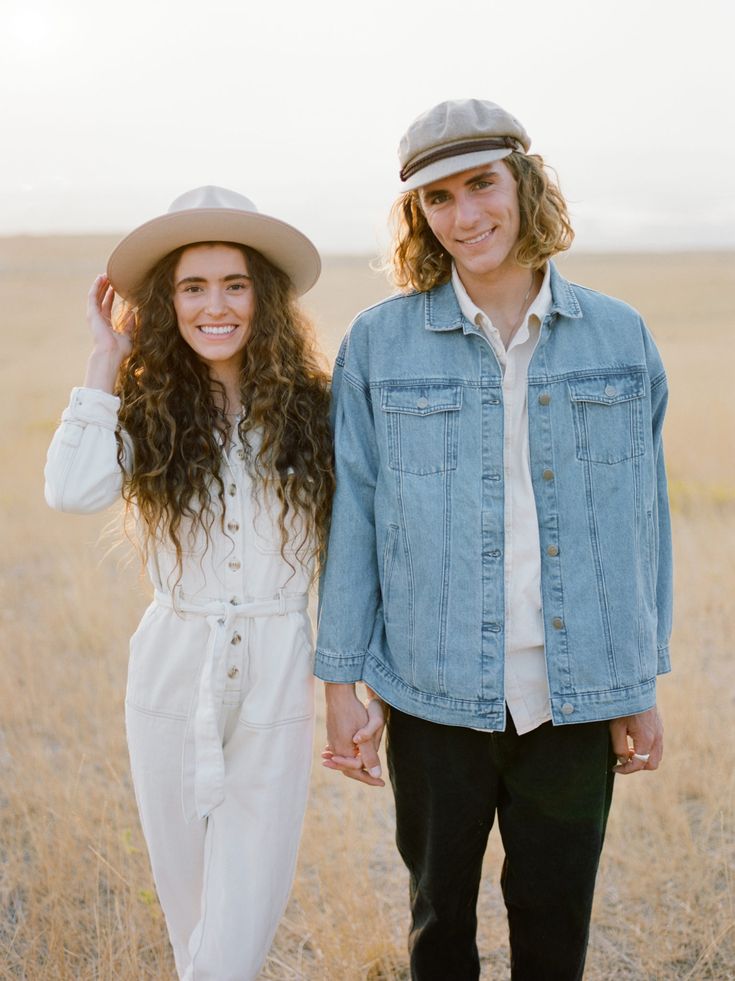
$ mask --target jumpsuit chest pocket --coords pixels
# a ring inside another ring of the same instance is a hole
[[[418,384],[416,385],[385,388],[382,393],[381,406],[386,418],[388,463],[390,469],[421,476],[456,470],[459,432],[459,417],[462,404],[462,389],[460,385],[437,384]]]
[[[576,378],[568,381],[574,422],[577,460],[610,465],[620,463],[643,454],[645,447],[643,424],[645,391],[645,382],[642,374],[620,371],[587,378]]]

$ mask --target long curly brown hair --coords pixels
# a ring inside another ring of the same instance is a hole
[[[123,473],[123,495],[129,515],[137,510],[144,556],[155,541],[168,538],[175,547],[179,574],[182,568],[182,536],[203,528],[208,544],[216,521],[224,528],[224,484],[220,475],[223,442],[229,433],[223,388],[179,333],[173,303],[175,270],[188,244],[170,253],[150,271],[132,302],[135,312],[131,354],[120,367],[114,393],[120,396],[118,457]],[[254,446],[252,464],[256,477],[266,490],[274,490],[281,505],[278,517],[282,556],[287,540],[302,562],[320,557],[325,548],[334,483],[332,445],[328,414],[329,374],[322,366],[310,321],[298,307],[290,278],[255,250],[235,243],[212,243],[231,246],[243,252],[254,288],[255,306],[240,372],[240,395],[244,410],[238,427],[244,445]],[[126,453],[122,431],[128,436],[133,453]],[[299,529],[294,542],[294,515]]]
[[[527,155],[515,151],[503,159],[516,181],[520,211],[520,231],[515,253],[516,260],[520,265],[537,270],[550,258],[571,246],[574,236],[565,201],[553,174],[539,155]],[[426,291],[450,281],[453,257],[445,252],[431,230],[421,207],[418,190],[411,190],[400,196],[394,204],[391,213],[393,236],[391,251],[385,266],[396,286],[403,290]]]

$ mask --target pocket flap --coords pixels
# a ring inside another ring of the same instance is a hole
[[[643,374],[637,373],[607,373],[600,376],[572,379],[568,383],[572,401],[590,402],[607,405],[611,405],[645,397],[645,382]]]
[[[381,406],[385,412],[398,412],[425,415],[438,412],[453,411],[460,410],[462,403],[462,388],[458,385],[422,385],[418,386],[404,386],[383,389]]]

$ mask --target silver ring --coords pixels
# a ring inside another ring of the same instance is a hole
[[[632,759],[636,759],[644,762],[648,762],[650,758],[650,754],[639,754],[635,753],[632,755]]]

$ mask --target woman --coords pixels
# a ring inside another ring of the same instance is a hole
[[[93,341],[84,387],[75,389],[51,445],[46,468],[46,499],[52,507],[69,512],[95,512],[122,498],[134,520],[156,594],[131,641],[125,714],[133,780],[144,834],[180,977],[192,981],[244,981],[255,977],[266,956],[292,883],[310,770],[313,719],[311,630],[306,608],[315,559],[324,544],[333,482],[328,414],[328,377],[318,366],[308,324],[293,300],[316,282],[321,264],[313,244],[293,227],[260,213],[246,197],[208,186],[181,195],[167,213],[137,228],[119,244],[89,293],[88,315]],[[126,302],[116,330],[111,317],[116,293]]]

